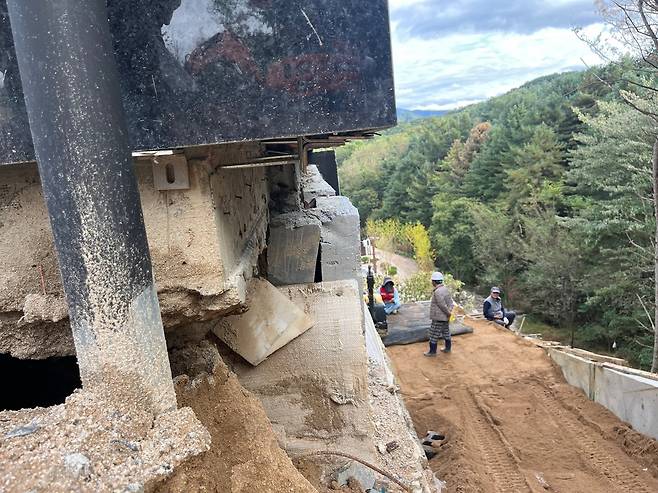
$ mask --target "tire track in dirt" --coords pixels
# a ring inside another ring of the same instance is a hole
[[[574,444],[583,452],[583,456],[595,471],[602,475],[612,485],[619,491],[638,493],[655,493],[655,489],[648,487],[645,482],[641,480],[642,472],[640,468],[634,464],[630,464],[625,460],[621,463],[619,450],[607,441],[597,432],[579,420],[577,416],[561,405],[558,397],[548,388],[543,385],[532,388],[538,403],[547,413],[556,426],[563,428]]]
[[[455,396],[463,404],[462,411],[464,418],[471,426],[468,432],[472,435],[471,439],[479,446],[486,470],[495,484],[496,491],[501,493],[508,492],[512,493],[533,492],[518,466],[518,460],[509,446],[502,440],[500,435],[495,429],[491,418],[477,402],[476,397],[468,390],[460,389]]]
[[[546,492],[567,493],[635,493],[658,492],[658,461],[644,453],[628,452],[639,448],[657,450],[657,442],[632,431],[616,417],[568,385],[543,350],[528,342],[485,322],[468,320],[477,333],[454,339],[452,354],[431,358],[423,358],[424,344],[391,347],[386,349],[393,360],[403,395],[419,436],[432,429],[446,436],[429,465],[446,482],[448,493]],[[620,440],[618,430],[628,430]]]

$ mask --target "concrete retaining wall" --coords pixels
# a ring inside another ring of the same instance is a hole
[[[648,436],[658,439],[658,376],[650,373],[632,369],[617,365],[593,361],[555,348],[548,348],[548,354],[559,365],[568,383],[584,391],[590,399],[604,406],[624,421],[632,425],[634,429]]]

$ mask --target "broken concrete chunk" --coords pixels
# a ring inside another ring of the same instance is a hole
[[[306,204],[310,204],[314,200],[320,197],[328,197],[336,195],[336,191],[332,188],[330,184],[325,181],[316,165],[309,165],[302,177],[301,183],[302,189],[303,199]]]
[[[23,308],[23,316],[22,321],[25,323],[31,323],[45,321],[58,322],[68,317],[68,309],[66,301],[63,297],[51,295],[33,294],[28,294],[25,298]]]
[[[313,319],[306,314],[270,283],[261,279],[253,279],[247,294],[247,304],[250,308],[245,313],[224,318],[212,331],[237,353],[254,366],[258,365],[270,355],[300,335],[313,326]]]
[[[321,257],[322,280],[327,281],[354,279],[361,283],[362,279],[360,264],[360,219],[358,211],[346,197],[339,196],[335,197],[321,197],[317,199],[316,206],[322,216],[321,237]]]
[[[279,215],[273,217],[270,226],[270,235],[268,245],[268,276],[271,282],[278,286],[302,283],[310,283],[315,281],[316,266],[320,239],[320,230],[321,222],[317,217],[304,211],[298,211]]]
[[[90,476],[91,472],[91,467],[90,460],[84,455],[80,453],[74,453],[68,454],[64,457],[64,462],[65,466],[70,473],[76,477],[86,477]]]

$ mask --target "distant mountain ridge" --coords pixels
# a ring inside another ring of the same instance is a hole
[[[414,120],[431,117],[444,115],[444,114],[448,113],[448,110],[411,110],[403,108],[397,108],[397,114],[398,122],[401,123],[409,122]]]

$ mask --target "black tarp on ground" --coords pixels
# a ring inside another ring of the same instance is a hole
[[[388,320],[388,335],[382,339],[385,346],[413,344],[414,343],[428,341],[429,337],[428,331],[430,326],[429,311],[429,302],[417,302],[415,303],[403,304],[397,315],[389,315]],[[472,328],[465,325],[459,320],[450,323],[451,336],[459,335],[473,332]]]

